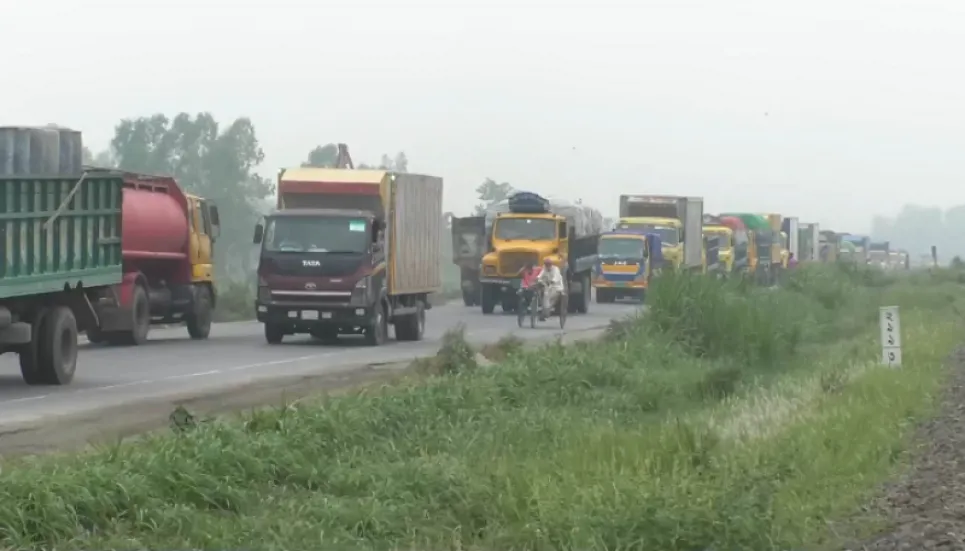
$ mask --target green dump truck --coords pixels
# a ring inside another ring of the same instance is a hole
[[[121,219],[123,175],[110,170],[67,176],[25,176],[0,173],[0,353],[12,352],[19,354],[22,377],[26,383],[33,385],[66,385],[73,379],[78,355],[78,332],[98,327],[98,319],[93,306],[100,296],[122,281]]]

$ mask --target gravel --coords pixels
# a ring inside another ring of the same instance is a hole
[[[959,351],[951,358],[954,369],[938,416],[920,427],[919,447],[909,470],[901,479],[885,487],[881,497],[870,507],[870,512],[880,514],[890,521],[886,530],[868,541],[846,547],[850,551],[944,550],[965,550],[965,349]]]

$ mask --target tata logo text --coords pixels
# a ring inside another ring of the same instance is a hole
[[[302,260],[302,265],[306,267],[319,267],[321,264],[319,260]]]

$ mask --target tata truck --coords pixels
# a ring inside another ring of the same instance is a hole
[[[485,216],[471,216],[451,219],[451,238],[453,249],[453,263],[460,268],[460,282],[463,299],[465,306],[470,307],[481,305],[481,294],[480,273],[482,257],[488,246],[488,239],[486,233]]]
[[[95,303],[99,324],[86,330],[90,343],[114,345],[139,345],[146,342],[152,325],[185,325],[191,339],[200,340],[208,338],[217,301],[213,261],[214,245],[220,233],[220,221],[217,206],[204,198],[184,192],[173,177],[122,172],[122,220],[120,230],[123,281],[100,295]],[[104,169],[88,169],[87,176],[113,173]]]
[[[663,262],[661,245],[659,235],[629,230],[617,230],[601,235],[598,248],[597,262],[594,268],[592,284],[596,295],[596,303],[612,303],[621,298],[631,298],[643,301],[652,277]]]
[[[344,168],[293,168],[280,171],[277,184],[278,196],[277,209],[256,226],[252,241],[260,246],[256,315],[269,345],[279,345],[287,335],[307,334],[324,341],[333,341],[344,335],[361,335],[369,346],[385,344],[392,324],[397,341],[418,341],[424,337],[426,310],[431,309],[430,295],[441,291],[443,212],[443,180],[439,177],[379,170]]]
[[[698,197],[647,195],[620,195],[619,219],[615,230],[631,230],[655,233],[660,236],[666,265],[674,269],[706,272],[706,258],[703,235],[703,199]]]
[[[603,232],[603,218],[600,212],[588,206],[547,199],[532,192],[517,192],[506,200],[490,207],[487,212],[487,233],[490,237],[490,251],[483,256],[481,277],[481,307],[483,314],[492,314],[497,303],[506,312],[513,312],[518,304],[516,293],[521,284],[521,270],[529,264],[540,265],[548,258],[561,269],[568,296],[568,311],[572,313],[588,313],[592,293],[591,284],[592,270],[596,260],[599,237]]]

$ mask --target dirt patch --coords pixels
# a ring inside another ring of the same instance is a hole
[[[882,515],[888,522],[887,528],[878,535],[864,542],[844,547],[850,551],[944,550],[965,550],[965,349],[961,349],[951,358],[953,371],[938,416],[922,425],[919,434],[919,446],[914,452],[912,465],[906,475],[896,482],[885,487],[883,494],[869,509],[869,513]]]

